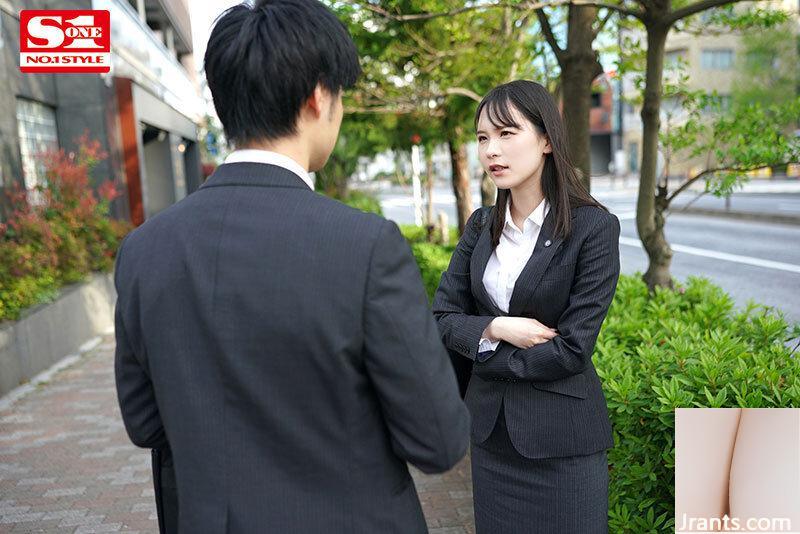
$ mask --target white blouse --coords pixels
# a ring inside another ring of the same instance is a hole
[[[498,244],[488,261],[482,281],[489,296],[497,307],[507,313],[512,294],[517,280],[532,254],[545,218],[549,211],[549,204],[543,199],[530,215],[525,219],[522,230],[518,228],[511,217],[510,202],[506,204],[505,225]],[[481,338],[478,352],[495,351],[500,341],[491,341],[485,338]]]

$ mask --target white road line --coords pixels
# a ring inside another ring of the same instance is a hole
[[[778,262],[751,257],[715,251],[671,243],[670,245],[673,251],[680,252],[692,255],[705,257],[766,268],[796,273],[800,273],[800,265]],[[639,248],[643,248],[640,239],[620,236],[620,244],[631,246]]]

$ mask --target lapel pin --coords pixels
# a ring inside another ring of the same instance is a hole
[[[551,245],[551,241],[549,240],[547,240],[544,244],[545,247],[549,247]]]

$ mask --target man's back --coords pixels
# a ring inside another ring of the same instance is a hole
[[[449,469],[464,455],[470,422],[425,299],[416,265],[395,225],[376,216],[362,213],[312,192],[296,175],[280,167],[253,162],[222,165],[200,190],[143,225],[126,240],[118,258],[117,369],[119,395],[126,426],[134,442],[145,447],[171,446],[174,455],[182,532],[250,532],[403,533],[426,531],[406,460],[430,472]]]

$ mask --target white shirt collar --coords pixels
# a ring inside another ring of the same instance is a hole
[[[231,163],[248,162],[268,164],[279,166],[296,174],[307,184],[312,191],[314,190],[314,182],[308,172],[298,163],[290,157],[275,152],[259,149],[242,149],[234,151],[228,155],[224,162],[226,164]]]
[[[545,218],[549,211],[549,204],[545,198],[540,203],[526,219],[524,223],[523,230],[518,229],[513,221],[511,214],[511,204],[510,199],[506,203],[506,212],[505,219],[506,225],[518,231],[522,232],[527,225],[528,220],[529,221],[535,224],[540,228],[543,224]]]

